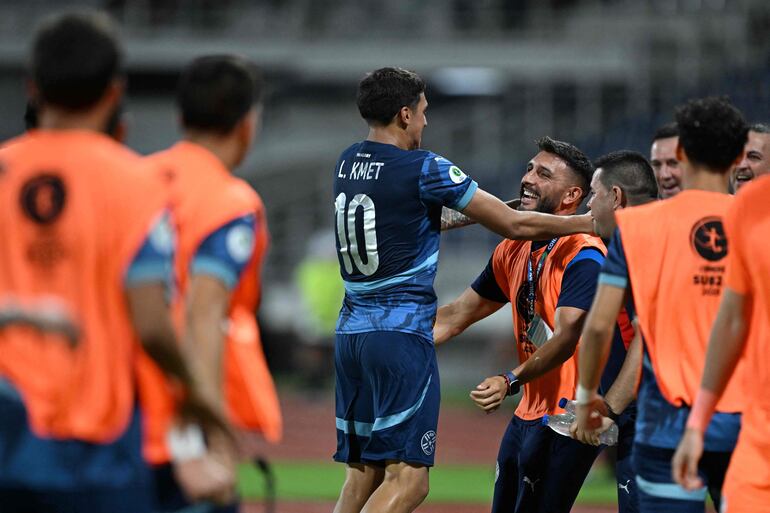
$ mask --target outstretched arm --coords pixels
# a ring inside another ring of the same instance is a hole
[[[482,190],[478,189],[462,213],[477,222],[494,232],[509,239],[536,240],[541,240],[578,233],[594,233],[591,215],[558,216],[534,212],[525,212],[512,209],[496,197]]]
[[[443,231],[466,226],[476,224],[474,220],[462,213],[443,206],[441,217],[441,230]],[[504,203],[512,209],[517,209],[521,203],[520,199],[513,199]]]
[[[439,307],[434,328],[434,343],[438,345],[463,332],[467,327],[499,310],[505,304],[485,299],[469,287],[456,299],[452,303]]]

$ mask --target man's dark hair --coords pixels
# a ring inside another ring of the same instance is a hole
[[[718,173],[724,173],[728,171],[735,160],[742,152],[747,140],[748,127],[740,111],[730,103],[726,97],[710,97],[691,100],[676,109],[675,117],[680,131],[679,142],[690,161]]]
[[[769,134],[770,134],[770,126],[764,123],[755,123],[751,125],[750,124],[749,130],[756,133]]]
[[[536,143],[540,150],[556,155],[566,162],[568,166],[578,180],[578,184],[583,191],[583,199],[590,193],[590,184],[594,168],[589,158],[579,149],[573,145],[562,141],[555,140],[547,136],[537,139]]]
[[[56,15],[44,21],[37,31],[33,44],[30,67],[32,79],[36,86],[40,102],[71,110],[81,110],[92,106],[103,96],[111,82],[121,74],[122,54],[114,25],[106,14],[95,11],[80,11]]]
[[[652,167],[646,158],[640,153],[634,151],[620,150],[603,155],[594,162],[596,168],[602,170],[598,180],[609,190],[614,186],[618,187],[627,195],[630,206],[643,204],[658,198],[658,185]]]
[[[665,139],[679,136],[679,130],[678,125],[674,122],[669,122],[659,127],[655,132],[653,136],[652,142],[654,142],[661,139]]]
[[[229,133],[261,99],[262,89],[262,82],[256,68],[246,59],[231,55],[213,55],[196,58],[182,71],[177,90],[177,104],[181,112],[183,126],[187,129],[195,129],[223,134]]]
[[[404,106],[414,109],[420,100],[420,96],[425,90],[425,83],[416,73],[400,68],[385,67],[374,71],[366,75],[359,84],[357,96],[357,106],[362,117],[371,125],[378,125],[387,126],[400,110]]]

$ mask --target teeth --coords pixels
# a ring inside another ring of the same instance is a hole
[[[524,197],[536,199],[537,197],[536,195],[530,192],[525,190],[523,194]]]

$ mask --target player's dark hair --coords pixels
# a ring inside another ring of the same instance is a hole
[[[420,100],[420,96],[425,90],[425,82],[414,72],[399,68],[385,67],[369,73],[360,81],[356,101],[361,116],[371,125],[378,125],[387,126],[404,106],[414,109]]]
[[[212,55],[196,58],[182,71],[177,90],[177,103],[182,115],[182,123],[185,129],[195,129],[223,134],[232,131],[235,127],[261,98],[262,90],[262,81],[255,66],[246,59],[231,55]]]
[[[38,29],[33,44],[30,67],[32,79],[38,89],[39,101],[70,110],[80,110],[92,106],[103,96],[109,85],[121,73],[122,55],[114,25],[106,14],[95,11],[80,11],[59,14],[45,20]]]
[[[33,101],[29,100],[26,105],[23,119],[26,130],[30,130],[34,129],[38,127],[39,120],[38,109]]]
[[[764,123],[755,123],[751,125],[750,124],[749,130],[756,133],[769,134],[770,134],[770,126]]]
[[[590,184],[594,168],[589,158],[579,149],[573,145],[562,141],[555,140],[547,136],[537,139],[536,143],[540,150],[556,155],[566,162],[568,166],[578,180],[578,184],[583,191],[583,199],[590,193]]]
[[[658,199],[658,185],[652,168],[649,162],[641,153],[627,150],[621,150],[606,154],[595,160],[594,164],[597,169],[603,169],[598,179],[608,190],[615,186],[619,187],[628,198],[630,206],[640,205]]]
[[[674,122],[670,122],[663,125],[656,130],[651,141],[654,142],[661,139],[665,139],[679,136],[679,130],[678,125]]]
[[[740,111],[730,103],[726,97],[709,97],[691,100],[676,109],[675,115],[680,132],[679,142],[689,160],[714,172],[722,174],[729,171],[732,164],[741,153],[747,141],[748,127]]]

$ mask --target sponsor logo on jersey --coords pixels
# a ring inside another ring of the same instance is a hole
[[[246,226],[240,225],[231,228],[226,237],[226,244],[227,250],[230,255],[236,262],[241,263],[245,262],[251,257],[254,246],[255,240],[254,234],[252,229]]]
[[[449,175],[450,179],[453,183],[458,184],[462,183],[468,176],[458,167],[453,165],[449,169]]]

